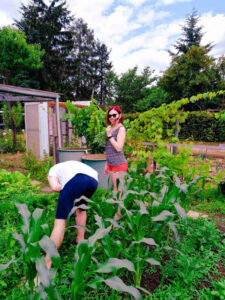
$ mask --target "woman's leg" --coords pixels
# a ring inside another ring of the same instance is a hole
[[[114,191],[120,191],[120,187],[119,185],[117,189],[117,179],[123,178],[125,176],[123,175],[119,172],[110,172],[110,178],[112,182]],[[119,218],[120,216],[121,218],[121,211],[119,207],[118,208],[116,215],[115,213],[114,220],[118,220]],[[121,195],[120,196],[121,198]]]
[[[78,209],[76,211],[76,215],[75,222],[76,220],[76,225],[85,226],[86,226],[86,220],[87,216],[86,211],[85,211]],[[82,228],[78,228],[77,231],[77,237],[76,242],[78,243],[82,240],[84,240],[85,230]]]
[[[50,238],[55,244],[57,249],[61,246],[64,236],[65,233],[66,221],[65,219],[55,219],[54,226],[54,227],[51,234]],[[52,264],[52,262],[49,255],[47,253],[46,258],[46,264],[48,269],[50,269]]]

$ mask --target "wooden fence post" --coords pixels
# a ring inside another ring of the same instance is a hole
[[[176,126],[175,133],[175,137],[178,138],[179,132],[178,128],[180,120],[178,119],[176,119]],[[177,147],[173,147],[172,150],[173,155],[176,155],[177,153]]]

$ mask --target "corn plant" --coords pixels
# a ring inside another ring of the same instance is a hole
[[[19,243],[21,247],[22,257],[22,261],[25,273],[25,285],[29,288],[27,296],[33,299],[45,299],[47,294],[51,295],[55,299],[60,299],[54,283],[54,279],[57,269],[60,265],[60,258],[57,250],[54,244],[47,235],[49,234],[49,229],[47,224],[43,224],[44,214],[42,209],[36,208],[32,214],[29,211],[26,204],[16,204],[18,211],[22,218],[22,224],[21,228],[22,234],[14,233],[13,236]],[[50,270],[47,269],[43,255],[42,250],[50,255],[51,259],[52,259],[54,268]],[[18,258],[15,262],[19,263]]]
[[[119,278],[115,276],[105,279],[95,275],[98,273],[107,273],[112,272],[118,269],[125,268],[131,271],[135,271],[134,270],[132,263],[128,261],[115,258],[110,258],[107,262],[100,265],[94,257],[94,253],[96,249],[96,242],[101,239],[105,238],[111,230],[112,226],[105,228],[98,228],[96,232],[87,240],[85,240],[79,243],[76,250],[74,267],[72,277],[73,278],[72,285],[72,299],[82,299],[85,291],[85,287],[88,286],[96,288],[100,282],[104,282],[110,287],[118,291],[122,291],[127,292],[134,296],[136,300],[140,298],[140,294],[138,290],[133,287],[129,287]],[[94,266],[91,264],[94,260]],[[91,279],[91,283],[87,282]]]

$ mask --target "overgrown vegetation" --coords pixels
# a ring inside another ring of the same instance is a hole
[[[47,228],[53,224],[57,195],[53,194],[47,195],[40,194],[37,187],[32,187],[28,178],[18,173],[1,172],[0,188],[1,194],[0,210],[4,212],[7,205],[7,213],[1,213],[2,221],[0,246],[1,250],[1,269],[4,280],[0,280],[1,288],[1,297],[8,299],[22,299],[26,298],[45,299],[47,294],[47,299],[104,299],[108,297],[112,299],[134,298],[139,299],[219,299],[223,294],[223,286],[224,282],[217,266],[222,264],[223,268],[225,242],[224,238],[210,221],[201,219],[195,220],[188,219],[182,206],[189,208],[189,203],[200,197],[201,187],[204,178],[196,178],[192,181],[182,183],[176,174],[165,168],[160,170],[158,175],[143,175],[140,169],[131,171],[122,184],[122,194],[103,190],[99,187],[91,202],[87,199],[89,208],[86,235],[86,240],[76,246],[72,242],[75,238],[75,232],[74,219],[70,221],[63,244],[58,253],[48,238],[49,232]],[[50,272],[45,268],[44,255],[48,250],[53,258],[53,267]],[[112,220],[119,204],[122,212],[122,216],[118,221]],[[33,280],[38,273],[40,280],[39,286],[35,289]],[[218,190],[217,201],[224,205],[223,198]],[[213,201],[214,194],[209,190],[208,201]],[[21,218],[23,227],[18,224],[18,211]]]
[[[24,132],[17,134],[17,139],[16,146],[14,145],[13,140],[13,133],[10,129],[8,130],[0,130],[0,153],[16,153],[17,151],[24,152],[26,149],[26,145],[25,136]]]

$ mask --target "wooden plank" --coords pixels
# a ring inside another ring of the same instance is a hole
[[[49,102],[53,100],[50,98],[46,98],[30,96],[17,96],[5,95],[1,95],[0,93],[0,101],[18,101],[23,102],[21,101],[28,102],[44,102],[48,101]]]
[[[220,144],[219,146],[201,145],[197,145],[181,144],[169,143],[165,143],[165,146],[171,147],[175,146],[173,147],[181,147],[185,148],[189,146],[190,147],[194,148],[210,150],[210,149],[213,150],[224,150],[225,147],[224,144]],[[153,146],[157,145],[157,143],[143,142],[143,145],[148,146]]]
[[[0,84],[0,91],[2,92],[19,94],[24,95],[29,95],[34,96],[45,97],[55,99],[60,95],[57,93],[46,91],[33,89],[25,88],[9,85],[4,84]]]

